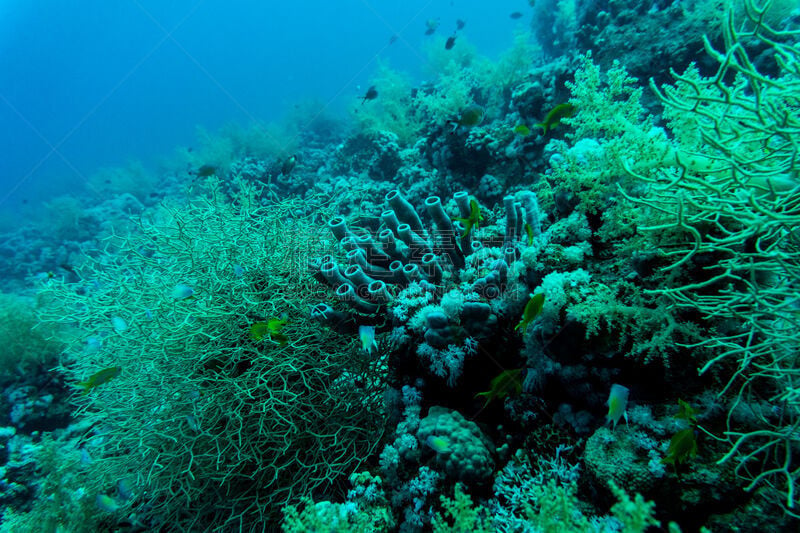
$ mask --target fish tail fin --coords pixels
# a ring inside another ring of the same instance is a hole
[[[483,392],[480,392],[475,394],[474,398],[483,397],[484,403],[483,408],[486,408],[492,400],[491,391],[487,391]]]

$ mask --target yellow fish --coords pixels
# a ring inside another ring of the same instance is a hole
[[[573,116],[576,111],[576,107],[569,103],[562,103],[553,108],[542,122],[536,124],[536,126],[543,128],[543,136],[547,134],[549,130],[551,130],[560,124],[563,118],[568,118]]]
[[[525,136],[530,135],[531,131],[527,126],[523,124],[519,124],[512,130],[516,133],[524,137]]]
[[[442,453],[446,452],[450,450],[450,444],[449,439],[440,436],[434,435],[429,435],[426,440],[426,444],[431,448],[437,453]]]
[[[120,508],[119,504],[112,498],[105,494],[98,494],[96,497],[96,504],[99,509],[105,512],[112,513],[116,511]]]
[[[281,331],[288,321],[285,319],[272,318],[266,321],[261,321],[253,323],[250,328],[250,338],[259,341],[265,338],[268,338],[282,346],[288,343],[288,337],[284,334]]]
[[[478,393],[474,397],[483,397],[485,401],[484,408],[488,406],[493,399],[503,399],[507,397],[519,395],[522,391],[522,384],[523,380],[522,373],[522,369],[504,370],[490,382],[490,390]]]
[[[121,370],[120,366],[114,366],[99,371],[89,377],[87,381],[78,383],[78,387],[83,387],[83,393],[87,394],[91,389],[109,381],[120,374]]]

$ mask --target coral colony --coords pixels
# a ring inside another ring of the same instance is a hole
[[[495,532],[794,531],[800,517],[800,385],[796,384],[800,336],[800,13],[788,2],[639,0],[627,2],[536,1],[501,18],[526,30],[496,61],[484,58],[469,44],[476,18],[430,20],[417,29],[437,73],[421,84],[382,63],[350,103],[350,126],[300,127],[210,134],[175,167],[157,179],[134,179],[143,169],[108,170],[104,201],[92,204],[73,197],[53,200],[48,232],[20,229],[2,235],[4,273],[0,328],[3,339],[2,531],[134,531]],[[409,36],[401,32],[388,42],[396,50]]]

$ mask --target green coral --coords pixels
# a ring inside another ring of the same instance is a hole
[[[660,523],[655,517],[655,503],[646,501],[641,494],[636,493],[633,499],[622,489],[616,485],[613,481],[608,482],[612,492],[618,501],[611,509],[613,514],[623,524],[622,533],[641,533],[646,531],[651,527],[659,527]],[[676,526],[671,526],[671,530],[675,531]]]
[[[0,533],[61,533],[72,532],[87,533],[108,529],[113,518],[106,513],[100,513],[95,504],[96,495],[104,488],[101,480],[88,477],[82,472],[82,456],[77,441],[58,440],[45,433],[39,443],[29,446],[33,452],[26,461],[39,472],[38,481],[34,489],[34,498],[30,509],[18,510],[12,507],[6,508],[3,512]],[[20,469],[23,465],[15,462],[16,458],[12,456],[10,464]]]
[[[582,532],[589,532],[594,530],[589,520],[580,509],[577,495],[577,487],[573,484],[563,485],[551,480],[546,483],[534,488],[533,495],[536,504],[526,506],[525,511],[528,521],[544,533],[559,533],[563,531]]]
[[[797,153],[800,142],[800,50],[796,43],[800,31],[781,31],[767,25],[769,4],[745,0],[746,24],[736,24],[734,14],[729,12],[723,28],[724,49],[718,50],[706,39],[706,50],[719,66],[711,77],[702,77],[693,66],[676,78],[676,84],[657,89],[676,140],[662,158],[657,172],[642,173],[628,168],[648,194],[639,197],[625,194],[632,208],[649,213],[650,220],[639,228],[649,239],[645,246],[659,248],[671,282],[653,292],[669,299],[674,308],[726,324],[724,334],[711,335],[686,347],[711,354],[699,363],[701,374],[716,369],[717,395],[729,401],[729,410],[756,397],[780,407],[781,417],[772,420],[763,417],[745,428],[729,419],[722,436],[730,446],[719,462],[733,461],[748,491],[762,484],[786,489],[783,504],[795,518],[800,471],[794,454],[800,441],[796,428],[800,420],[800,388],[796,385],[797,329],[800,319],[796,288],[800,273],[800,252],[797,229],[800,224],[800,166]]]
[[[541,59],[543,54],[540,46],[530,31],[519,31],[515,33],[512,47],[502,54],[496,62],[481,63],[485,68],[480,75],[481,81],[481,87],[489,88],[487,107],[491,109],[503,109],[507,104],[512,88],[525,81],[536,61]]]
[[[577,487],[574,483],[561,484],[551,480],[531,487],[529,497],[523,499],[523,522],[543,533],[561,533],[567,531],[575,533],[592,533],[600,530],[595,518],[586,516],[581,509],[581,504],[577,497]],[[442,495],[441,501],[445,514],[436,513],[432,523],[434,533],[474,531],[478,533],[509,530],[510,526],[499,516],[494,516],[484,504],[475,504],[470,496],[465,493],[461,484],[456,484],[453,498]],[[655,502],[647,501],[638,492],[633,498],[611,481],[610,488],[618,502],[611,508],[612,515],[622,526],[621,531],[625,533],[644,533],[652,526],[658,527],[660,523],[655,517]],[[681,530],[676,525],[670,523],[670,530],[677,532]],[[513,527],[518,528],[521,522],[515,522]]]
[[[433,126],[444,127],[451,121],[458,118],[464,109],[478,101],[492,114],[502,110],[507,104],[511,89],[528,75],[534,61],[541,53],[530,33],[524,32],[515,34],[513,47],[495,62],[479,55],[463,34],[459,36],[452,50],[445,50],[443,39],[435,38],[423,48],[426,58],[425,65],[430,75],[430,82],[414,91],[409,77],[379,62],[376,73],[370,82],[378,90],[378,97],[362,105],[359,101],[351,107],[351,114],[361,128],[369,132],[388,131],[397,134],[401,146],[407,146],[417,141],[425,128]]]
[[[440,499],[444,514],[436,513],[432,521],[433,533],[461,532],[492,533],[496,530],[492,523],[491,514],[487,508],[481,505],[475,506],[470,495],[465,492],[461,483],[456,483],[453,498],[441,495]]]
[[[564,531],[587,533],[597,531],[597,526],[580,511],[579,501],[576,496],[577,488],[575,484],[561,485],[552,480],[534,489],[537,505],[528,507],[526,513],[530,522],[545,533],[560,533]],[[623,533],[645,533],[650,526],[657,526],[661,523],[654,518],[655,503],[646,501],[638,492],[632,500],[627,493],[611,481],[609,485],[618,502],[611,509],[613,515],[622,525]]]
[[[449,61],[444,65],[434,86],[431,90],[419,90],[414,99],[415,112],[419,120],[425,123],[443,126],[450,120],[455,120],[466,107],[473,103],[474,98],[473,93],[480,83],[473,69],[462,68],[456,61]]]
[[[556,142],[560,158],[554,162],[548,174],[548,181],[551,187],[573,193],[578,201],[578,209],[583,212],[602,215],[605,225],[603,229],[609,240],[616,238],[625,227],[618,226],[617,220],[624,214],[610,209],[619,187],[628,188],[635,182],[625,168],[632,167],[645,173],[663,158],[668,148],[665,136],[653,127],[653,118],[647,114],[641,104],[642,89],[635,78],[630,77],[624,67],[617,62],[606,72],[602,72],[588,53],[581,57],[574,81],[566,83],[571,93],[569,102],[575,109],[574,116],[563,118],[562,123],[572,128],[565,141]],[[635,220],[625,226],[635,227]]]
[[[63,347],[57,337],[57,330],[51,325],[42,325],[38,323],[36,303],[32,300],[18,295],[0,293],[0,347],[0,374],[9,374],[25,373],[39,365],[53,364]]]
[[[411,144],[416,140],[422,124],[417,118],[414,110],[411,79],[402,73],[391,68],[385,62],[378,62],[378,68],[370,83],[375,86],[378,93],[378,98],[363,103],[359,102],[354,103],[350,110],[351,115],[363,130],[370,132],[390,131],[396,135],[401,146]]]
[[[93,462],[86,469],[86,476],[106,483],[136,473],[137,512],[150,522],[197,530],[277,522],[282,507],[316,490],[328,489],[359,466],[378,445],[381,377],[378,364],[359,357],[355,341],[324,333],[308,316],[307,310],[318,297],[306,282],[305,261],[298,250],[314,255],[328,250],[313,219],[299,215],[307,206],[290,202],[259,207],[258,191],[242,183],[243,193],[231,203],[224,201],[215,181],[208,181],[209,194],[184,205],[167,207],[143,221],[137,233],[115,239],[119,252],[84,265],[81,282],[72,285],[50,280],[42,290],[51,306],[46,317],[52,323],[68,323],[73,326],[63,370],[76,383],[103,367],[120,366],[121,374],[77,399],[83,417],[98,429],[87,438],[99,447]],[[291,316],[281,330],[289,342],[275,343],[251,339],[248,331],[254,319]],[[193,298],[176,299],[171,296],[177,283],[193,287]]]
[[[281,527],[284,533],[368,533],[379,531],[389,531],[393,529],[395,522],[383,490],[381,478],[364,473],[354,474],[349,479],[354,488],[349,492],[347,501],[343,503],[336,503],[325,500],[316,502],[310,497],[303,498],[300,505],[289,505],[284,510],[284,520]]]
[[[703,331],[695,324],[678,320],[671,311],[669,301],[644,292],[639,285],[625,280],[616,279],[607,284],[593,280],[581,296],[580,300],[567,306],[567,315],[585,326],[587,339],[594,338],[596,342],[608,335],[612,336],[608,341],[613,341],[617,347],[626,347],[626,355],[647,364],[658,362],[668,369],[671,365],[671,358],[680,349],[676,341],[683,343],[696,342],[703,338]]]

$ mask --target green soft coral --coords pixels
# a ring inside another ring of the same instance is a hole
[[[617,499],[617,503],[611,509],[612,513],[623,525],[622,533],[643,533],[650,527],[659,527],[660,523],[655,517],[655,503],[651,501],[646,501],[642,495],[637,493],[632,498],[622,489],[616,485],[613,481],[609,481],[609,486],[612,492]]]
[[[620,63],[616,61],[605,73],[593,62],[591,53],[582,56],[573,82],[566,83],[571,93],[569,103],[575,110],[574,116],[562,118],[562,122],[572,128],[565,141],[556,142],[560,157],[548,172],[551,187],[571,192],[578,201],[578,211],[603,215],[610,227],[604,230],[613,238],[613,228],[620,227],[616,219],[622,214],[608,211],[609,207],[614,205],[613,199],[618,193],[618,186],[625,188],[636,182],[627,169],[646,174],[664,158],[670,148],[664,133],[654,127],[653,118],[647,114],[640,102],[643,90]]]
[[[394,528],[395,523],[382,486],[382,479],[367,472],[361,472],[350,476],[350,482],[353,487],[348,493],[347,501],[343,503],[336,503],[324,500],[315,502],[311,497],[304,497],[298,505],[289,505],[284,508],[284,519],[281,528],[284,533],[369,533],[376,531],[388,531]]]
[[[37,318],[37,310],[33,301],[17,295],[0,293],[0,345],[2,349],[0,353],[0,374],[24,373],[39,365],[51,365],[64,346],[58,340],[56,327],[46,324],[40,324]]]
[[[474,505],[471,496],[465,492],[461,483],[456,483],[454,490],[454,494],[452,498],[442,495],[440,499],[445,514],[436,513],[432,522],[433,532],[438,533],[466,532],[483,533],[492,533],[496,530],[493,525],[489,509],[482,505]]]

